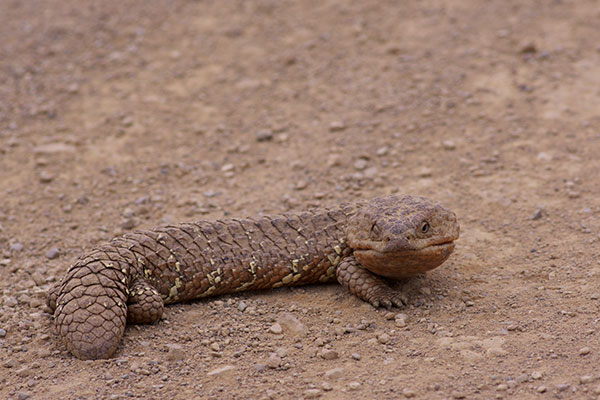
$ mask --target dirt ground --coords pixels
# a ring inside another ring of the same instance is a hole
[[[600,246],[600,9],[598,1],[449,0],[445,1],[121,1],[83,2],[72,0],[32,1],[0,1],[0,397],[10,399],[154,399],[421,398],[425,399],[546,398],[597,399],[600,394]],[[124,232],[180,221],[279,213],[391,193],[419,194],[438,200],[458,214],[462,229],[455,253],[444,266],[404,284],[411,302],[404,310],[376,310],[333,284],[239,294],[168,307],[162,321],[155,325],[129,327],[114,359],[82,362],[70,355],[56,337],[44,293],[80,254]],[[306,332],[279,332],[275,322],[287,313],[300,320]]]

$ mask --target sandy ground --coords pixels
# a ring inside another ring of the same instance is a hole
[[[470,0],[436,1],[101,1],[4,1],[0,3],[0,397],[10,399],[154,399],[421,398],[425,399],[544,398],[594,399],[599,397],[600,213],[600,8],[597,0],[567,1]],[[81,253],[126,231],[180,221],[278,213],[393,193],[420,194],[440,201],[459,215],[462,233],[454,255],[442,267],[404,284],[411,304],[401,311],[374,310],[335,284],[234,295],[169,307],[158,325],[129,327],[114,359],[83,362],[71,356],[57,338],[45,302],[45,292]],[[280,332],[272,326],[286,314],[296,318],[306,330]]]

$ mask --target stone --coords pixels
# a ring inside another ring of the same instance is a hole
[[[535,210],[531,217],[531,220],[538,220],[542,218],[544,211],[544,209],[543,208],[539,208]]]
[[[33,373],[32,369],[31,368],[27,366],[23,366],[15,372],[16,375],[20,377],[27,377],[32,375]]]
[[[55,176],[47,171],[43,170],[45,171],[41,171],[39,175],[39,179],[41,183],[48,183],[52,182],[55,178]]]
[[[60,253],[59,249],[55,247],[51,247],[45,254],[45,257],[50,260],[51,260],[55,259],[59,257]]]
[[[333,121],[332,123],[331,121],[329,128],[330,132],[335,132],[344,130],[346,127],[345,123],[342,121]]]
[[[43,145],[38,146],[33,149],[34,154],[45,155],[61,153],[73,153],[77,150],[74,146],[63,143],[58,142],[56,143],[50,143]]]
[[[340,367],[338,367],[326,371],[325,374],[325,378],[330,379],[337,379],[343,376],[344,372],[344,368]]]
[[[25,400],[30,398],[32,396],[29,393],[20,391],[17,394],[17,399],[20,400]]]
[[[431,168],[426,167],[422,167],[417,170],[417,176],[421,178],[428,178],[432,176],[433,172]]]
[[[489,356],[500,357],[504,356],[508,354],[508,352],[500,347],[491,347],[486,350],[486,354]]]
[[[270,368],[275,369],[281,366],[282,362],[282,360],[280,356],[276,353],[271,353],[268,358],[267,362],[267,366]]]
[[[265,129],[263,130],[259,130],[256,134],[256,139],[258,142],[262,142],[271,141],[273,138],[273,133],[271,130]]]
[[[339,354],[337,351],[329,349],[324,348],[321,352],[321,357],[324,359],[329,360],[333,360],[339,358]]]
[[[377,341],[381,344],[385,344],[389,342],[390,341],[390,337],[388,334],[384,333],[381,334],[377,336]]]
[[[22,243],[18,242],[15,242],[10,245],[10,251],[13,252],[19,252],[23,250],[24,249],[24,245]]]
[[[235,366],[231,365],[225,365],[225,366],[217,368],[212,370],[207,373],[208,376],[223,376],[234,371],[235,370]]]
[[[284,312],[277,317],[276,322],[280,324],[283,330],[286,334],[291,333],[289,334],[301,336],[306,335],[307,329],[305,325],[292,314],[288,312]]]
[[[34,271],[31,275],[32,280],[34,281],[37,286],[41,286],[45,284],[46,283],[46,279],[40,272],[36,271]]]
[[[284,331],[283,330],[280,324],[276,322],[269,328],[269,332],[273,333],[274,334],[280,334]]]
[[[311,399],[318,398],[322,396],[322,393],[320,389],[315,388],[311,388],[304,391],[304,398],[307,399]]]
[[[456,149],[456,145],[454,141],[450,140],[444,140],[442,143],[442,147],[446,150],[451,151]]]
[[[379,156],[383,156],[387,155],[389,151],[389,147],[387,146],[382,146],[376,150],[376,155]]]
[[[356,160],[353,165],[356,170],[364,170],[367,166],[367,160],[361,158],[357,160]]]
[[[185,359],[186,354],[182,346],[178,344],[172,343],[174,344],[167,344],[165,347],[167,348],[167,352],[166,359],[169,361],[180,361],[184,359]]]
[[[588,347],[581,347],[583,348],[579,349],[579,355],[584,356],[590,353],[591,351],[592,350]]]

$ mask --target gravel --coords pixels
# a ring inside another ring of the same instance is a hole
[[[321,357],[324,359],[329,360],[333,360],[339,358],[339,354],[337,351],[329,349],[324,348],[321,352]]]
[[[275,369],[281,366],[282,362],[282,360],[280,356],[276,353],[270,353],[270,354],[267,361],[267,366],[270,368]]]
[[[273,132],[270,130],[265,129],[263,130],[259,130],[256,134],[256,140],[259,142],[264,142],[271,141],[273,138]]]
[[[55,259],[59,257],[60,253],[59,249],[55,247],[51,247],[45,254],[45,257],[50,260],[51,260]]]

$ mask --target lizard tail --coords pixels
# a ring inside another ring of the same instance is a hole
[[[125,260],[114,261],[109,258],[107,253],[99,251],[80,260],[70,268],[64,280],[54,289],[50,291],[48,298],[48,305],[54,309],[55,324],[57,332],[71,353],[81,359],[93,359],[108,358],[114,353],[118,346],[125,329],[127,319],[128,279],[128,266]]]

